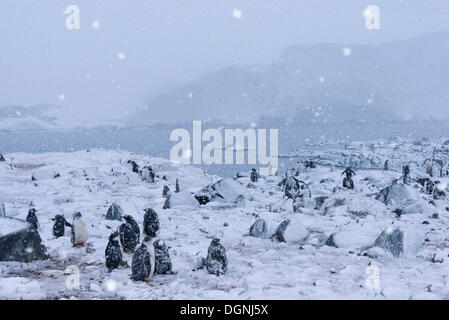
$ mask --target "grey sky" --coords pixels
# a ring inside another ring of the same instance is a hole
[[[50,103],[62,105],[68,114],[95,119],[107,119],[124,115],[145,103],[151,95],[166,87],[193,79],[205,73],[228,65],[269,63],[277,58],[280,52],[289,45],[331,42],[344,44],[375,43],[408,38],[427,33],[449,29],[449,0],[370,0],[269,0],[175,0],[121,0],[64,0],[1,0],[0,5],[0,105]],[[379,5],[381,12],[381,30],[375,31],[365,29],[362,11],[370,4]],[[64,11],[68,4],[79,5],[81,17],[81,30],[66,30]],[[241,19],[233,18],[233,8],[241,10]],[[92,21],[99,21],[99,29],[92,28]],[[127,59],[119,60],[118,53],[123,53]],[[58,99],[64,93],[64,100]]]

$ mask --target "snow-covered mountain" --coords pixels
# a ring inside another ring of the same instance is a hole
[[[305,108],[317,110],[313,113],[324,114],[333,108],[332,119],[341,112],[344,118],[352,113],[351,109],[338,111],[342,105],[362,113],[366,109],[372,110],[370,117],[390,117],[395,112],[400,114],[402,119],[412,116],[436,117],[447,116],[445,112],[449,104],[447,85],[449,81],[449,32],[440,32],[409,40],[386,43],[378,45],[351,45],[333,44],[299,45],[288,48],[282,53],[279,59],[269,66],[234,66],[207,75],[202,78],[157,95],[149,101],[147,109],[139,112],[129,120],[133,124],[149,124],[162,121],[201,120],[220,120],[228,122],[243,121],[255,121],[261,116],[302,117]]]
[[[25,131],[30,130],[53,129],[59,127],[57,113],[60,112],[60,108],[56,106],[45,104],[38,104],[40,105],[26,106],[19,106],[13,105],[0,107],[0,130],[5,130],[12,131],[23,130]]]

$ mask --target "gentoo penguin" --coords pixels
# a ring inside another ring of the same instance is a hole
[[[205,264],[206,264],[206,268],[209,273],[217,276],[221,275],[225,273],[227,269],[227,262],[228,264],[225,248],[221,244],[219,238],[214,238],[211,243],[208,249],[208,253]]]
[[[251,169],[250,178],[251,182],[257,182],[259,177],[257,170],[254,168]]]
[[[0,162],[5,162],[6,161],[2,153],[0,153]]]
[[[120,233],[116,231],[109,236],[109,241],[105,251],[106,266],[109,272],[110,272],[114,269],[118,268],[122,262],[122,254],[120,246],[118,239],[119,239]]]
[[[142,181],[147,181],[149,177],[149,171],[148,167],[144,167],[143,169],[142,167],[141,173],[141,177]]]
[[[152,209],[148,207],[145,211],[143,225],[143,233],[148,236],[153,238],[157,235],[160,226],[158,216],[156,212]]]
[[[65,232],[65,226],[71,227],[72,225],[66,221],[65,217],[62,215],[57,215],[51,220],[56,222],[54,223],[53,228],[53,236],[55,236],[57,238],[64,236]]]
[[[132,171],[135,173],[139,173],[140,169],[138,164],[134,161],[133,160],[129,160],[128,163],[130,163],[132,166]]]
[[[167,198],[171,196],[171,192],[169,187],[166,185],[164,185],[162,195],[165,198]]]
[[[128,223],[124,223],[119,227],[120,237],[120,242],[124,250],[124,252],[134,252],[135,249],[138,243],[138,236],[135,232],[132,226]]]
[[[153,276],[155,268],[155,253],[152,238],[147,236],[144,239],[142,244],[135,252],[132,259],[132,267],[131,265],[132,272],[131,279],[135,281],[144,281],[148,280]]]
[[[80,212],[75,212],[72,224],[72,229],[71,240],[73,245],[76,246],[85,246],[86,242],[88,238],[88,233],[87,226],[84,220],[83,220]]]
[[[33,227],[33,228],[38,229],[39,223],[36,215],[37,211],[35,208],[30,208],[32,209],[29,209],[26,219],[26,221],[30,223]]]
[[[133,218],[132,216],[128,215],[127,215],[122,218],[129,224],[130,224],[134,231],[137,235],[137,241],[140,242],[140,229],[137,223]]]
[[[158,240],[154,242],[155,259],[155,273],[158,274],[165,274],[172,273],[172,265],[169,254],[169,249],[167,245],[161,240]]]

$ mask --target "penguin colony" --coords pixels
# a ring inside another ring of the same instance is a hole
[[[169,247],[161,240],[156,239],[160,229],[159,217],[154,209],[148,208],[144,210],[143,225],[144,238],[139,247],[141,228],[131,215],[122,215],[123,211],[118,204],[112,203],[106,215],[106,220],[113,220],[124,221],[117,230],[110,234],[105,252],[105,266],[109,272],[126,264],[123,260],[123,252],[133,254],[131,268],[131,279],[135,281],[148,281],[155,274],[172,274],[172,265],[169,253]],[[88,227],[80,212],[76,212],[73,216],[72,223],[68,223],[63,215],[56,215],[53,219],[53,235],[57,238],[65,236],[65,227],[71,228],[71,241],[74,247],[85,247],[88,239]],[[203,263],[209,273],[216,276],[224,275],[229,267],[225,249],[218,238],[214,238],[211,242],[207,252],[207,256]],[[305,196],[312,197],[305,183],[296,178],[301,170],[299,162],[293,175],[289,176],[287,171],[279,186],[284,187],[285,197],[294,199],[295,212],[301,207]],[[141,175],[142,180],[153,181],[155,176],[151,167],[144,167],[141,171],[136,161],[128,161],[132,166],[132,171]],[[354,189],[354,183],[351,177],[356,174],[349,166],[341,175],[345,175],[342,186],[348,189]],[[34,229],[39,230],[39,225],[36,208],[32,207],[28,212],[26,219]],[[409,165],[404,165],[402,178],[406,184],[410,174]],[[258,182],[259,175],[256,169],[251,169],[250,180],[254,183]],[[163,191],[163,197],[169,199],[171,195],[169,187],[165,185]],[[306,161],[304,167],[309,169],[317,167],[313,161]],[[426,171],[431,176],[430,162],[426,162]],[[175,192],[180,192],[178,179]],[[387,160],[384,166],[384,170],[389,170]],[[36,181],[33,175],[32,180]],[[250,234],[256,231],[251,230]]]

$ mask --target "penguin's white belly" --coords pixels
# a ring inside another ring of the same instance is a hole
[[[150,256],[151,265],[150,278],[154,275],[155,267],[155,251],[153,241],[151,241],[150,246],[149,244],[148,249]]]
[[[84,221],[80,220],[76,220],[78,221],[75,221],[73,226],[74,230],[74,244],[77,245],[85,244],[88,238],[88,234],[87,227]]]
[[[141,173],[142,182],[143,181],[144,181],[148,180],[149,174],[149,170],[146,168],[144,168]]]

